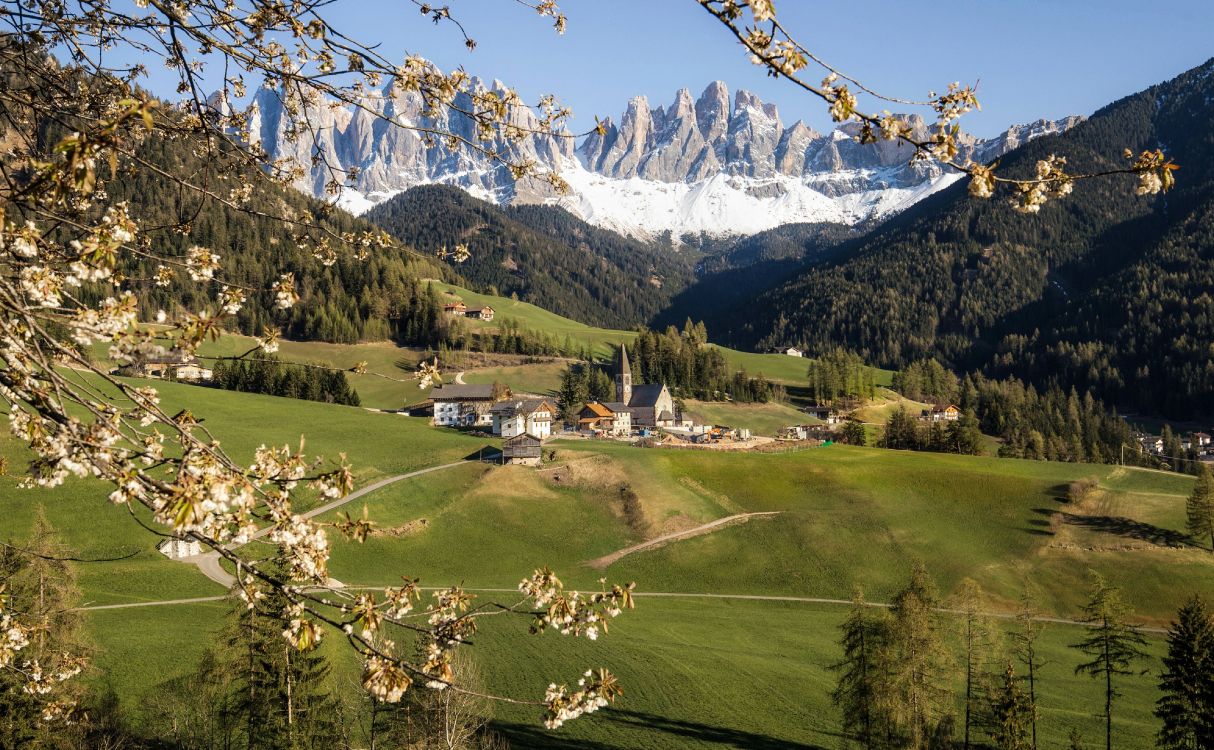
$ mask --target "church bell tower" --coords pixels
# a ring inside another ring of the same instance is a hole
[[[630,404],[632,393],[632,377],[627,353],[625,344],[621,344],[620,351],[620,359],[616,375],[615,374],[616,397],[617,401],[626,405]]]

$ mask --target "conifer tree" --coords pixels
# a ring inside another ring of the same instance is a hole
[[[1161,697],[1156,704],[1155,715],[1163,723],[1157,737],[1158,746],[1167,750],[1191,750],[1214,747],[1214,621],[1201,598],[1195,595],[1180,608],[1168,632],[1168,651],[1163,660],[1164,670],[1160,680]]]
[[[1032,745],[1030,729],[1035,722],[1035,708],[1030,698],[1020,686],[1020,681],[1011,662],[1006,661],[1000,679],[992,689],[989,701],[990,717],[990,739],[998,750],[1028,750]]]
[[[995,630],[988,617],[983,614],[982,609],[984,595],[979,585],[973,579],[967,578],[962,581],[951,607],[959,613],[965,675],[963,745],[967,750],[971,745],[972,732],[976,719],[983,714],[982,700],[989,692],[989,667],[995,648]]]
[[[48,676],[81,669],[88,649],[81,616],[74,608],[79,605],[81,596],[77,586],[74,566],[66,559],[71,553],[46,516],[44,508],[39,505],[30,537],[16,549],[7,547],[0,563],[0,594],[6,598],[6,609],[22,612],[33,629],[28,644],[21,652],[22,660],[37,664],[43,674]],[[43,704],[39,696],[28,691],[29,682],[9,671],[0,671],[0,748],[42,747],[53,741],[60,724],[41,721]],[[84,688],[75,681],[69,681],[58,687],[59,700],[78,703],[84,696]]]
[[[1145,657],[1145,640],[1138,628],[1126,621],[1132,612],[1123,601],[1119,590],[1093,571],[1093,586],[1089,601],[1084,607],[1085,619],[1088,625],[1086,638],[1072,646],[1092,659],[1077,666],[1074,673],[1104,679],[1104,716],[1106,723],[1106,750],[1113,750],[1113,711],[1116,698],[1121,697],[1115,686],[1115,678],[1137,674],[1131,667]]]
[[[951,659],[943,643],[943,629],[939,612],[940,601],[936,588],[922,564],[915,564],[908,586],[895,596],[891,609],[892,618],[888,631],[888,646],[885,650],[884,661],[888,671],[886,695],[890,717],[910,748],[917,750],[927,747],[941,724],[951,721],[952,695],[949,688]]]
[[[1015,654],[1027,670],[1025,676],[1028,687],[1028,699],[1031,710],[1030,714],[1031,744],[1032,750],[1037,750],[1037,711],[1036,692],[1038,671],[1042,664],[1037,648],[1037,641],[1042,630],[1041,622],[1037,618],[1037,613],[1026,590],[1021,600],[1020,608],[1016,618],[1018,626],[1012,633]]]
[[[271,595],[251,609],[238,600],[234,604],[234,618],[224,637],[234,689],[231,712],[247,750],[323,750],[336,744],[335,702],[327,689],[329,666],[317,651],[299,651],[283,635],[288,615],[285,599],[279,595]]]
[[[878,707],[882,682],[879,666],[888,623],[882,613],[875,612],[865,602],[861,591],[857,588],[853,592],[851,612],[840,627],[843,658],[830,667],[839,674],[832,696],[833,704],[841,710],[843,731],[846,736],[857,741],[862,748],[874,748],[880,735],[879,727],[882,723]]]
[[[1214,553],[1214,476],[1208,464],[1202,461],[1199,465],[1196,483],[1192,492],[1186,503],[1187,529],[1190,535],[1196,539],[1204,540],[1209,539],[1211,546],[1211,552]]]

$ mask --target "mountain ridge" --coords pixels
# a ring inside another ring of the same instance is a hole
[[[544,169],[559,171],[572,187],[570,195],[558,195],[535,179],[516,182],[507,169],[464,144],[450,150],[406,128],[395,128],[377,117],[451,132],[475,141],[473,122],[456,111],[425,118],[420,95],[396,91],[390,84],[365,96],[357,110],[320,104],[308,110],[314,135],[291,140],[276,91],[264,87],[255,94],[250,116],[252,138],[274,158],[287,158],[309,169],[296,186],[316,197],[324,196],[332,175],[312,161],[315,153],[345,170],[358,170],[353,185],[341,188],[337,203],[356,215],[413,186],[436,183],[454,185],[497,205],[557,204],[587,222],[645,240],[669,233],[677,242],[685,235],[743,236],[789,223],[858,223],[897,213],[960,178],[933,162],[910,163],[911,147],[897,141],[860,145],[857,125],[849,122],[824,135],[797,121],[785,127],[777,107],[742,88],[732,93],[722,81],[714,81],[694,100],[688,88],[678,90],[669,106],[652,107],[645,96],[632,97],[618,121],[609,117],[578,145],[571,133],[532,133],[519,142],[498,138],[484,145],[509,159],[534,162]],[[1014,126],[993,139],[962,138],[961,157],[988,162],[1028,139],[1068,129],[1083,118],[1073,117]],[[520,107],[512,112],[512,123],[532,132],[540,124],[531,111]],[[906,118],[914,133],[925,138],[931,124],[914,114]],[[473,77],[476,90],[504,90],[504,84]],[[459,95],[456,105],[469,107],[468,94]]]

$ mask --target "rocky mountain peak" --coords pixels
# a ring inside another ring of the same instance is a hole
[[[557,196],[537,180],[514,182],[508,170],[476,150],[465,146],[452,151],[428,141],[417,129],[388,127],[376,114],[407,125],[449,131],[475,140],[475,125],[458,112],[426,117],[420,95],[386,87],[368,93],[361,104],[371,112],[317,104],[308,111],[316,130],[314,138],[288,139],[278,91],[266,88],[256,91],[250,114],[254,139],[274,157],[292,159],[311,168],[299,188],[322,196],[330,176],[323,168],[311,167],[316,150],[332,165],[359,170],[356,184],[342,193],[340,204],[357,213],[414,185],[436,182],[458,185],[477,197],[500,203],[557,202],[589,221],[635,235],[672,232],[746,233],[796,221],[833,221],[851,223],[896,211],[956,179],[934,165],[909,165],[910,147],[893,141],[862,146],[856,138],[860,126],[848,122],[828,134],[818,133],[800,120],[784,127],[777,107],[744,88],[733,92],[722,81],[713,81],[695,99],[687,88],[679,89],[667,107],[652,107],[645,95],[631,98],[620,116],[603,118],[601,132],[590,133],[580,144],[560,135],[532,135],[520,141],[496,140],[483,144],[510,159],[527,160],[562,173],[574,190],[571,196]],[[1032,138],[1071,127],[1076,118],[1018,126],[997,138],[963,142],[963,158],[990,160]],[[512,123],[526,129],[538,129],[538,121],[531,111],[520,107],[511,114]],[[472,78],[473,90],[506,91],[504,81]],[[931,126],[919,116],[906,117],[916,135],[925,138]],[[458,103],[471,106],[467,94],[461,94]]]

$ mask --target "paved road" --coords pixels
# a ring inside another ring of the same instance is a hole
[[[454,467],[467,462],[462,460],[446,464],[434,466],[404,474],[387,477],[352,492],[344,497],[322,505],[303,514],[304,519],[322,515],[386,486],[400,481],[433,472]],[[205,576],[229,590],[236,582],[235,577],[226,571],[221,564],[221,556],[216,551],[205,554],[183,558],[181,561],[196,565]],[[263,537],[271,531],[272,527],[267,526],[252,535],[250,541]]]
[[[709,533],[722,527],[748,521],[751,517],[757,517],[779,515],[782,511],[752,512],[735,514],[686,530],[666,534],[620,550],[587,562],[589,566],[601,570],[630,554],[663,545],[668,542],[684,539]]]

